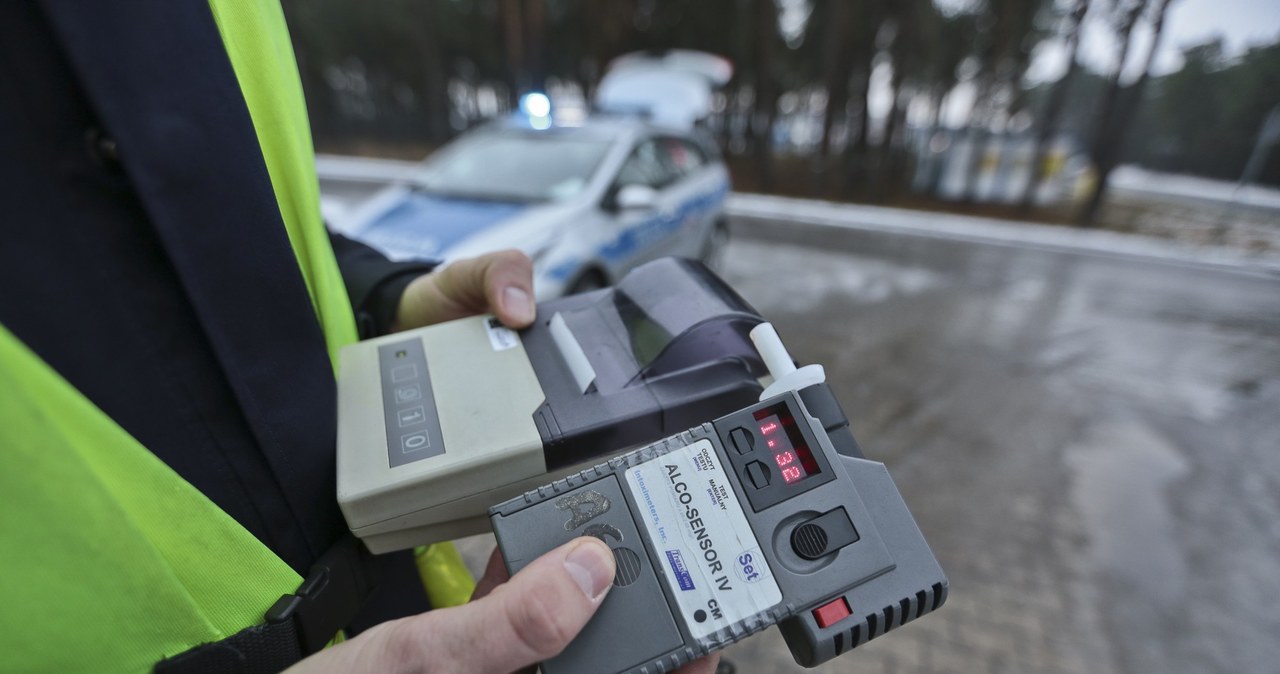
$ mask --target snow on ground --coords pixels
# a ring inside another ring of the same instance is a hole
[[[1192,201],[1216,204],[1225,206],[1234,201],[1244,208],[1256,208],[1280,212],[1280,189],[1269,188],[1256,185],[1238,186],[1234,183],[1186,175],[1153,172],[1136,166],[1120,166],[1112,173],[1109,185],[1111,191],[1118,196],[1130,193],[1169,200]]]
[[[1046,249],[1084,252],[1212,266],[1249,269],[1265,273],[1280,274],[1280,254],[1273,252],[1253,252],[1221,246],[1200,246],[1155,237],[1100,230],[1084,230],[1066,227],[942,213],[751,194],[734,193],[730,196],[727,209],[730,214],[788,222],[970,241]],[[1276,227],[1277,239],[1280,239],[1280,225]]]

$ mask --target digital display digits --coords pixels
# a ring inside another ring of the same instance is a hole
[[[795,421],[784,406],[759,411],[755,415],[759,430],[765,445],[773,454],[773,460],[780,472],[786,484],[792,484],[805,478],[819,473],[820,469],[810,450],[796,426]]]

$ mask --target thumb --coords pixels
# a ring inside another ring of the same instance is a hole
[[[543,555],[484,598],[460,607],[430,612],[412,620],[410,638],[418,643],[427,672],[476,672],[492,674],[505,674],[553,657],[562,651],[582,629],[595,612],[611,586],[615,571],[615,563],[611,550],[598,539],[585,537],[576,539]]]

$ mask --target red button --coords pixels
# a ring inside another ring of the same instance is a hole
[[[851,610],[848,603],[844,597],[838,597],[838,598],[812,611],[814,617],[817,623],[820,628],[825,628],[851,615]]]

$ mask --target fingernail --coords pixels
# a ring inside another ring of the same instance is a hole
[[[503,292],[503,303],[506,309],[514,319],[524,322],[531,322],[534,317],[534,307],[530,296],[524,289],[514,286],[507,286]]]
[[[586,596],[593,602],[598,601],[612,583],[615,570],[615,566],[612,554],[605,546],[587,541],[581,541],[569,552],[564,561],[564,567]]]

